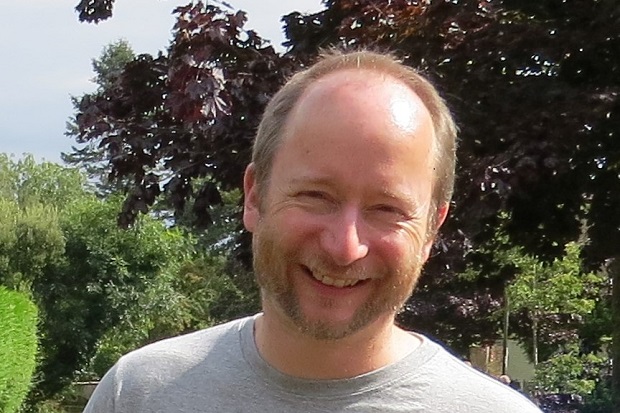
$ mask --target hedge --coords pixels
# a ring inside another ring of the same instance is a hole
[[[36,306],[23,294],[9,290],[0,285],[0,413],[13,413],[17,412],[30,388],[36,363],[37,341],[37,322],[38,318]]]

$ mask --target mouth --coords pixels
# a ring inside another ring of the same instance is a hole
[[[339,288],[349,288],[364,282],[369,279],[347,279],[333,278],[326,275],[321,275],[316,273],[312,271],[306,266],[302,266],[305,272],[313,278],[321,283],[325,285],[334,287]]]

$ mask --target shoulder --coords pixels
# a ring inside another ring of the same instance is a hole
[[[253,317],[248,317],[184,335],[162,340],[148,345],[124,355],[104,376],[95,390],[84,412],[88,413],[111,412],[138,412],[147,399],[151,399],[165,388],[194,383],[197,373],[203,376],[209,372],[215,372],[223,363],[240,363],[240,334],[244,326],[251,328]]]
[[[180,386],[191,386],[198,379],[208,376],[207,372],[216,372],[222,364],[233,364],[233,368],[238,367],[235,363],[241,363],[240,336],[243,327],[250,328],[254,318],[248,317],[191,333],[158,341],[124,355],[103,377],[92,396],[84,412],[89,413],[134,412],[144,411],[145,406],[160,397],[165,397],[164,390]]]
[[[433,356],[425,366],[425,374],[429,375],[436,384],[434,387],[438,390],[435,396],[444,403],[456,406],[463,406],[463,411],[472,412],[492,411],[500,413],[540,413],[540,409],[530,401],[527,397],[483,372],[466,364],[451,354],[441,346],[430,341],[424,344],[434,348]]]
[[[175,337],[169,338],[155,342],[128,353],[121,357],[102,379],[98,387],[104,387],[110,385],[114,387],[121,385],[126,388],[136,388],[156,386],[163,382],[170,382],[200,364],[208,362],[214,366],[227,360],[240,359],[240,333],[243,327],[253,322],[253,317],[246,317],[223,324]]]
[[[171,372],[198,363],[213,351],[234,351],[236,345],[239,341],[239,332],[245,324],[252,321],[252,317],[247,317],[198,331],[158,341],[128,353],[119,359],[117,368],[119,373],[139,369],[143,372],[148,371],[151,365],[159,371]]]

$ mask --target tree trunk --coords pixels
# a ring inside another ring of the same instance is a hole
[[[540,302],[534,303],[534,308],[532,320],[532,324],[533,354],[533,362],[535,366],[538,364],[538,330],[539,310],[538,310]],[[534,275],[532,288],[535,297],[538,296],[538,280],[539,274],[537,270],[538,268],[538,264],[535,268],[535,273]]]
[[[502,374],[507,374],[508,360],[509,355],[508,354],[508,341],[509,327],[510,305],[510,301],[508,295],[507,288],[505,288],[504,292],[505,306],[503,326],[503,353],[502,370]]]
[[[612,283],[612,346],[611,350],[612,364],[612,387],[611,389],[613,405],[612,412],[620,412],[620,255],[613,258],[608,268],[608,272]]]
[[[533,317],[532,320],[532,329],[533,349],[533,362],[535,366],[538,364],[538,313],[536,309]]]

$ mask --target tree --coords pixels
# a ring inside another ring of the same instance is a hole
[[[583,274],[579,255],[581,247],[575,242],[565,245],[565,256],[556,259],[551,263],[544,263],[514,247],[494,258],[516,266],[519,275],[507,286],[506,293],[509,298],[511,312],[525,311],[531,323],[531,358],[536,366],[539,362],[539,332],[545,332],[545,344],[557,352],[558,347],[575,342],[579,326],[586,316],[592,313],[600,296],[599,292],[605,283],[605,277],[591,273]]]
[[[0,284],[27,293],[39,308],[40,350],[35,384],[28,403],[34,403],[52,396],[70,382],[80,370],[86,369],[102,337],[111,335],[110,330],[124,319],[135,324],[124,328],[132,332],[134,341],[124,340],[129,349],[153,338],[154,330],[167,328],[166,333],[175,334],[185,329],[181,311],[174,306],[183,297],[173,289],[180,264],[194,256],[194,240],[179,229],[169,228],[155,217],[143,216],[129,230],[120,230],[115,223],[115,216],[121,204],[119,198],[99,199],[85,188],[85,177],[76,170],[47,162],[36,163],[31,156],[15,161],[5,155],[0,155]]]
[[[111,17],[113,8],[114,0],[81,0],[75,9],[79,14],[79,20],[98,23]]]
[[[42,381],[37,390],[41,392],[35,399],[44,399],[60,390],[81,370],[85,369],[96,352],[98,343],[117,325],[123,325],[132,336],[124,343],[137,347],[149,340],[155,317],[159,317],[169,324],[180,323],[175,304],[178,299],[170,284],[174,269],[193,254],[193,243],[179,230],[166,228],[165,224],[145,215],[131,229],[123,230],[116,227],[115,216],[120,204],[118,199],[100,200],[91,196],[77,199],[62,211],[60,221],[66,243],[63,259],[55,265],[48,266],[31,288],[44,314],[41,341],[43,357],[40,369]],[[171,328],[171,334],[180,330]]]
[[[253,133],[268,97],[289,72],[284,68],[293,66],[288,59],[282,58],[254,32],[240,30],[246,18],[242,12],[222,17],[217,7],[198,5],[178,8],[179,18],[168,54],[156,56],[140,55],[127,65],[115,88],[107,90],[93,99],[82,99],[77,117],[79,132],[78,140],[82,142],[94,141],[106,149],[111,168],[111,178],[130,178],[130,188],[119,220],[122,226],[128,226],[140,211],[144,212],[152,206],[164,187],[167,203],[176,211],[183,211],[189,198],[195,198],[193,209],[199,225],[209,223],[211,219],[208,206],[220,203],[221,192],[239,188],[243,170],[238,166],[248,159]],[[177,142],[184,142],[183,152],[178,152]],[[168,173],[158,172],[160,167]]]
[[[71,97],[73,105],[76,110],[81,100],[91,100],[106,89],[113,88],[126,64],[134,59],[135,55],[131,47],[127,41],[122,39],[105,46],[99,58],[92,60],[92,65],[95,76],[92,80],[97,86],[96,92],[88,93],[80,97]],[[124,182],[110,183],[108,177],[110,172],[107,163],[105,151],[94,142],[86,142],[80,147],[72,146],[72,153],[61,153],[62,160],[68,165],[80,168],[84,171],[101,196],[120,190],[124,187]],[[72,118],[67,124],[65,135],[74,138],[79,134],[75,118]]]
[[[78,121],[81,139],[99,141],[111,155],[112,174],[131,177],[133,184],[120,219],[125,225],[152,204],[162,191],[179,210],[194,189],[191,181],[196,177],[209,177],[211,184],[197,190],[205,203],[217,199],[217,190],[239,187],[242,165],[247,162],[253,129],[265,102],[292,70],[302,66],[316,55],[318,48],[333,45],[386,47],[393,50],[409,64],[425,72],[443,89],[461,127],[459,174],[452,215],[438,242],[438,254],[427,266],[423,283],[415,299],[410,302],[400,321],[460,341],[458,326],[465,320],[481,320],[481,336],[493,337],[492,325],[483,315],[487,309],[501,306],[503,287],[515,274],[505,273],[483,278],[477,286],[454,279],[464,270],[465,258],[484,261],[486,257],[469,252],[492,240],[502,210],[511,213],[511,223],[506,229],[511,241],[548,262],[564,254],[563,245],[578,238],[587,222],[584,264],[591,269],[606,266],[613,280],[614,358],[620,360],[620,259],[616,246],[620,241],[620,186],[619,95],[620,6],[613,0],[564,2],[558,0],[430,2],[327,0],[323,11],[312,15],[292,13],[283,18],[290,49],[283,57],[272,52],[255,33],[242,31],[243,14],[224,14],[216,7],[199,3],[177,8],[178,20],[168,55],[139,57],[124,70],[122,87],[108,92],[105,99],[82,103]],[[112,1],[81,2],[84,20],[98,20],[110,15]],[[148,170],[162,161],[173,178],[168,183]],[[620,367],[614,369],[615,409],[620,411]],[[156,113],[157,123],[142,124],[144,113]],[[149,97],[140,101],[130,98],[137,95]]]
[[[39,278],[46,267],[55,263],[61,259],[65,245],[65,240],[59,223],[58,208],[76,197],[82,191],[83,179],[80,174],[47,162],[37,164],[31,155],[16,161],[4,154],[0,154],[0,284],[11,288],[29,293],[34,281]]]
[[[37,163],[32,155],[27,155],[21,159],[15,160],[4,153],[0,153],[0,198],[15,202],[21,207],[42,203],[55,208],[65,205],[77,196],[83,192],[84,178],[80,172],[49,162]]]
[[[606,274],[583,273],[580,255],[583,246],[576,242],[568,243],[565,247],[565,255],[550,262],[545,262],[527,253],[520,247],[512,245],[501,228],[496,231],[496,239],[489,247],[481,248],[480,253],[488,254],[498,267],[510,268],[516,276],[505,288],[506,298],[503,310],[510,315],[506,331],[510,337],[518,340],[529,350],[530,358],[536,367],[536,379],[527,386],[535,388],[538,397],[560,394],[575,396],[575,400],[583,400],[587,403],[592,403],[591,394],[596,387],[605,384],[607,371],[610,361],[605,350],[611,331],[611,323],[597,311],[597,307],[605,309],[607,305],[609,280]],[[475,266],[470,265],[462,276],[474,280],[484,277]],[[593,330],[591,326],[603,323],[602,328]],[[505,216],[503,223],[510,222]],[[499,310],[496,319],[501,315]]]

